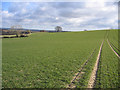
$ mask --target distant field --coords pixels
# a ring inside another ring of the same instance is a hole
[[[97,31],[93,31],[71,32],[63,32],[51,33],[45,32],[35,33],[31,34],[31,36],[24,38],[6,38],[2,40],[2,84],[4,88],[66,88],[71,82],[71,81],[82,66],[83,68],[79,78],[77,78],[73,84],[78,88],[87,88],[89,79],[97,57],[101,43],[104,40],[99,66],[98,67],[98,71],[96,79],[95,87],[98,88],[118,88],[119,81],[118,80],[118,58],[108,45],[107,40],[107,39],[113,44],[111,44],[114,50],[119,54],[118,42],[118,31],[116,30],[109,30],[111,31],[103,30],[99,30]],[[87,62],[84,67],[83,67],[83,66],[86,61],[88,61]]]

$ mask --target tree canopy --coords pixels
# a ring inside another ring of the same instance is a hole
[[[62,27],[60,26],[56,26],[55,29],[55,31],[60,32],[62,31]]]

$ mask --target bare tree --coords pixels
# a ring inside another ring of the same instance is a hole
[[[31,31],[29,30],[27,30],[27,34],[31,34]]]
[[[10,32],[13,32],[11,33],[16,34],[16,37],[19,37],[20,35],[20,31],[22,28],[23,30],[22,25],[14,25],[12,26],[11,27]]]
[[[55,31],[60,32],[62,31],[62,27],[58,26],[56,26],[55,29]]]

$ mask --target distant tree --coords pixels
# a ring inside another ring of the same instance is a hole
[[[60,32],[62,31],[62,27],[58,26],[56,26],[55,29],[55,31]]]
[[[12,26],[11,27],[10,32],[17,35],[15,36],[18,37],[22,34],[21,33],[20,30],[24,29],[22,27],[22,25],[14,25]]]
[[[21,35],[19,30],[17,30],[15,31],[16,37],[20,37],[20,35]]]
[[[88,31],[86,29],[83,31]]]

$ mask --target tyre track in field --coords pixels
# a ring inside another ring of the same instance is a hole
[[[94,87],[96,80],[98,68],[101,55],[103,44],[106,37],[108,37],[108,31],[106,31],[105,35],[100,47],[96,61],[92,72],[90,78],[88,82],[88,87],[86,88],[94,88]]]
[[[88,83],[88,87],[86,88],[93,88],[96,80],[96,76],[99,64],[99,62],[100,58],[103,45],[104,41],[106,37],[107,35],[108,37],[108,31],[106,31],[104,38],[104,39],[101,44],[97,58],[96,62],[93,69],[91,76]],[[85,65],[87,65],[87,63],[93,55],[96,49],[96,47],[90,56],[87,60],[83,65],[76,75],[77,76],[73,77],[73,80],[72,78],[71,83],[66,87],[69,88],[76,88],[75,83],[74,85],[74,81],[78,78],[79,78],[79,75],[85,72],[82,72],[83,68],[84,70]]]
[[[79,70],[75,75],[71,81],[71,83],[66,87],[69,88],[76,88],[76,85],[74,83],[79,77],[80,75],[84,73],[85,72],[82,72],[84,68],[87,64],[88,62],[91,58],[96,50],[96,48],[95,48],[90,56],[82,66]]]
[[[114,44],[109,41],[112,47],[113,46],[119,53],[120,51]]]
[[[103,45],[104,41],[103,39],[103,42],[101,44],[97,58],[97,59],[92,72],[90,78],[88,82],[88,87],[86,88],[93,88],[96,80],[96,76],[98,68],[100,58]]]
[[[107,40],[108,44],[117,57],[120,59],[120,57],[118,53],[113,49],[108,39]]]

